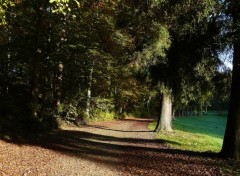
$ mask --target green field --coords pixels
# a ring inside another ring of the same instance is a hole
[[[166,143],[172,147],[179,149],[195,151],[208,151],[219,152],[221,149],[226,123],[227,117],[226,113],[220,115],[216,112],[212,112],[202,116],[183,117],[174,119],[173,122],[173,132],[161,132],[156,136],[160,139],[163,139]],[[155,128],[156,122],[154,122],[149,124],[149,129],[152,130]]]

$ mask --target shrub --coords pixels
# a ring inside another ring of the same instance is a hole
[[[110,121],[115,119],[115,114],[114,112],[104,111],[99,110],[95,110],[92,115],[92,116],[87,119],[86,119],[88,123],[90,122],[105,121]]]

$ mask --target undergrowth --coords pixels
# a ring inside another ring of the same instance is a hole
[[[97,110],[99,111],[95,111],[91,117],[85,119],[86,121],[86,123],[95,122],[111,121],[117,118],[115,118],[115,114],[116,113],[107,111],[103,111]]]

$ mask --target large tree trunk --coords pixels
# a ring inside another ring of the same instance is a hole
[[[230,101],[227,123],[224,139],[223,145],[221,153],[223,157],[227,157],[233,158],[237,160],[240,160],[240,31],[239,27],[237,27],[235,33],[235,39],[233,49],[234,49],[233,58],[233,66],[232,79],[232,83]],[[233,13],[233,22],[236,26],[240,24],[240,17],[237,11],[240,10],[240,5],[237,1],[235,4],[232,4],[235,11]]]
[[[161,114],[158,129],[157,127],[155,131],[172,131],[172,102],[170,95],[163,93],[162,96],[162,101]]]

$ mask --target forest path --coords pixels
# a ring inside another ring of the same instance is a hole
[[[165,141],[156,139],[155,134],[147,129],[147,125],[150,120],[146,119],[133,119],[129,118],[127,119],[108,122],[94,123],[86,127],[76,128],[67,128],[55,131],[51,133],[32,140],[23,144],[16,144],[4,141],[0,141],[0,176],[6,175],[21,176],[41,176],[45,175],[50,176],[116,176],[121,175],[128,176],[132,175],[161,176],[186,176],[190,175],[209,176],[222,175],[218,167],[219,163],[218,159],[205,156],[201,153],[184,151],[171,149],[164,144]]]

